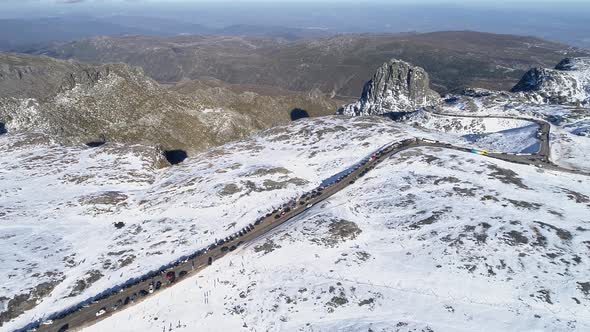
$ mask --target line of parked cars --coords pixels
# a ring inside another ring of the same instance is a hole
[[[116,301],[110,308],[102,307],[94,314],[98,318],[110,310],[114,311],[136,301],[137,298],[144,297],[160,289],[163,285],[162,281],[172,284],[189,273],[185,270],[181,270],[177,275],[176,271],[179,266],[220,247],[221,252],[233,251],[244,242],[230,243],[254,230],[264,219],[273,216],[277,219],[294,210],[305,207],[310,208],[314,205],[309,201],[321,195],[327,187],[322,185],[293,199],[256,220],[253,224],[248,225],[231,235],[216,241],[212,244],[190,255],[182,257],[170,264],[166,265],[139,278],[135,278],[130,280],[122,286],[117,286],[98,296],[53,316],[41,324],[46,325],[52,325],[54,320],[62,319],[75,312],[86,308],[93,304],[99,303],[106,298],[121,292],[142,282],[153,279],[148,285],[148,289],[142,289]],[[405,143],[395,143],[387,146],[369,157],[365,158],[343,175],[336,179],[330,186],[340,182],[354,172],[368,163],[376,160],[394,149],[401,147]],[[375,166],[369,166],[360,173],[359,177],[364,175]],[[65,324],[58,331],[63,332],[68,330],[69,325]],[[208,257],[208,264],[212,264],[212,257]],[[34,327],[27,331],[35,331]],[[354,183],[354,178],[349,183]]]

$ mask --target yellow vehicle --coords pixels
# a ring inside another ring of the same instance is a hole
[[[471,149],[470,152],[481,155],[488,155],[488,152],[484,150]]]

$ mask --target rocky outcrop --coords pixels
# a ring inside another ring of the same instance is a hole
[[[532,102],[539,103],[555,104],[578,105],[586,105],[590,103],[590,58],[566,58],[559,63],[554,69],[540,68],[534,68],[527,72],[514,88],[510,91],[520,94]]]
[[[157,145],[163,150],[185,150],[190,155],[208,148],[245,137],[258,130],[291,121],[289,112],[296,107],[308,110],[312,116],[332,113],[337,106],[334,102],[324,102],[327,98],[289,94],[283,91],[271,92],[265,96],[245,90],[233,90],[224,86],[222,82],[214,86],[206,83],[196,87],[187,82],[175,87],[164,87],[145,75],[142,68],[119,64],[93,65],[57,60],[46,57],[0,53],[0,133],[7,131],[33,131],[46,133],[57,141],[65,143],[113,142]]]
[[[0,122],[4,123],[8,132],[15,131],[29,132],[34,131],[49,134],[54,140],[66,143],[112,142],[157,145],[165,149],[180,149],[195,152],[246,136],[259,128],[252,117],[229,110],[205,107],[197,99],[170,91],[146,76],[140,68],[117,64],[95,66],[68,61],[60,61],[44,57],[35,57],[10,54],[0,54]]]
[[[339,114],[356,116],[361,115],[380,115],[390,113],[411,112],[421,107],[434,105],[440,100],[440,96],[434,91],[429,88],[429,78],[427,73],[422,68],[414,66],[406,62],[393,59],[383,64],[377,71],[371,80],[365,84],[362,95],[357,102],[344,106],[338,110]]]

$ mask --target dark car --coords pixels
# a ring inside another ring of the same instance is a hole
[[[170,271],[166,273],[165,278],[171,283],[173,283],[176,279],[176,273],[174,271]]]
[[[259,225],[261,222],[260,218],[259,220],[256,220],[254,224],[257,225]]]
[[[120,298],[112,307],[113,310],[117,310],[123,303],[123,302]]]
[[[230,249],[226,246],[225,246],[221,248],[221,249],[222,252],[226,252]]]
[[[180,270],[179,277],[185,277],[183,276],[187,275],[187,271],[183,271],[185,270],[181,271]]]
[[[58,331],[59,332],[64,332],[68,330],[69,328],[69,324],[66,324],[61,327],[60,328]]]
[[[280,215],[276,214],[278,215],[274,215],[276,216],[273,218],[278,219],[280,218]]]
[[[157,281],[155,285],[155,289],[157,290],[161,288],[162,284],[161,281]]]
[[[148,291],[142,289],[142,290],[139,291],[139,295],[143,297],[149,294]]]
[[[130,297],[126,297],[124,301],[123,300],[123,305],[125,305],[129,304],[130,300]]]

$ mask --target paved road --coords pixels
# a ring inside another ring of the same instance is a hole
[[[289,202],[282,210],[276,210],[247,227],[230,239],[222,239],[223,243],[216,243],[184,259],[179,263],[163,271],[144,278],[136,283],[110,295],[96,300],[59,317],[54,317],[51,324],[43,325],[33,324],[17,331],[26,331],[33,328],[43,332],[70,331],[77,330],[110,316],[114,313],[143,300],[151,294],[159,292],[166,288],[174,285],[179,280],[192,276],[242,245],[254,241],[268,232],[304,212],[348,186],[386,159],[402,151],[413,148],[427,146],[452,149],[465,152],[474,152],[472,149],[457,147],[445,143],[419,139],[410,139],[404,141],[391,144],[361,162],[358,167],[338,181],[326,187],[319,187],[305,196]],[[489,153],[485,156],[510,162],[587,175],[590,174],[562,168],[553,164],[549,160],[549,124],[543,121],[527,119],[522,119],[536,122],[540,125],[541,149],[534,155],[518,155],[499,153]],[[175,277],[173,281],[165,277],[169,273],[173,273]],[[96,315],[104,310],[102,315]]]

